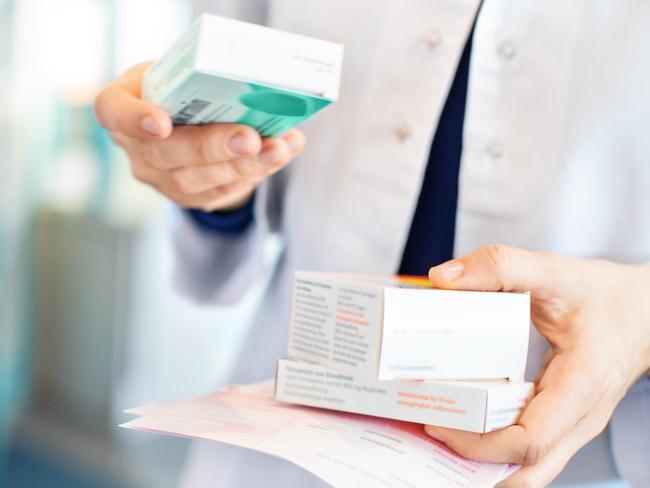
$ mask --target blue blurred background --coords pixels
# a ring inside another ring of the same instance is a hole
[[[100,87],[132,64],[158,57],[187,26],[194,15],[190,0],[0,0],[0,377],[0,486],[29,487],[175,486],[182,469],[187,448],[185,440],[119,430],[116,425],[129,417],[121,412],[131,406],[203,393],[222,384],[227,375],[260,288],[234,309],[198,308],[175,294],[171,284],[170,212],[162,198],[132,180],[126,159],[93,120],[91,101]]]

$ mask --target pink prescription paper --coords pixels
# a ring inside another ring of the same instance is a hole
[[[130,429],[216,441],[252,449],[285,459],[309,471],[335,487],[378,487],[387,488],[446,487],[465,488],[490,487],[514,471],[516,466],[474,462],[466,460],[454,454],[425,434],[421,425],[411,423],[286,404],[275,401],[273,397],[273,381],[253,385],[228,387],[215,393],[191,399],[155,406],[139,407],[128,411],[142,416],[120,426]]]

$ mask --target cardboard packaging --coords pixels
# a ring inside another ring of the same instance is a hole
[[[164,108],[170,113],[175,124],[241,123],[254,127],[263,136],[278,136],[301,123],[338,98],[344,47],[339,44],[280,31],[257,25],[203,13],[184,36],[158,61],[147,70],[143,82],[143,97]]]
[[[277,401],[346,412],[355,413],[482,433],[509,426],[515,422],[534,391],[534,385],[528,382],[498,381],[473,382],[469,381],[381,381],[363,380],[311,363],[288,360],[278,360],[275,395]]]
[[[288,353],[290,358],[307,360],[359,378],[387,380],[406,379],[523,379],[527,356],[530,322],[530,295],[526,293],[503,293],[436,290],[424,285],[428,280],[335,273],[295,272],[289,329]]]

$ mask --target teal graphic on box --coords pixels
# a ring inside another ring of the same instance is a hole
[[[241,123],[255,128],[263,136],[278,136],[297,126],[331,103],[338,99],[344,49],[343,45],[203,13],[192,25],[188,32],[159,60],[146,71],[143,83],[143,97],[168,111],[176,125],[224,123]]]

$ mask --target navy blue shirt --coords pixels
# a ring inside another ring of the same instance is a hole
[[[430,267],[439,264],[452,258],[454,242],[458,188],[458,179],[462,149],[464,119],[472,38],[470,34],[464,49],[435,133],[418,201],[411,225],[398,273],[409,275],[426,275]],[[196,210],[189,211],[199,225],[217,232],[228,234],[238,234],[244,232],[254,219],[252,200],[244,207],[232,212],[207,213]]]
[[[252,222],[254,217],[253,211],[255,194],[244,206],[232,211],[206,212],[194,209],[189,209],[188,212],[201,227],[218,232],[223,234],[236,235],[243,233]]]
[[[398,274],[415,275],[427,275],[429,268],[451,259],[453,254],[458,193],[458,180],[463,140],[463,131],[473,30],[463,50],[456,73],[445,104],[442,111],[432,145],[418,201],[405,247],[403,252]]]

